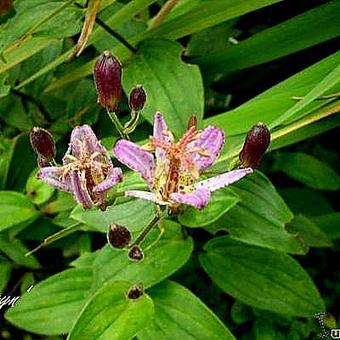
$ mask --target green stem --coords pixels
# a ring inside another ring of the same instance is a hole
[[[131,118],[124,126],[124,131],[127,135],[128,134],[132,133],[135,129],[138,123],[140,114],[139,111],[136,111],[132,110],[131,113]]]
[[[129,135],[125,133],[124,128],[120,122],[117,116],[113,111],[111,112],[107,110],[107,112],[111,120],[115,126],[121,137],[124,139],[130,140]]]
[[[71,226],[61,230],[54,234],[44,239],[42,243],[38,246],[32,250],[25,254],[25,256],[28,256],[42,248],[45,247],[53,242],[54,242],[78,230],[81,225],[82,224],[76,224],[78,225]]]

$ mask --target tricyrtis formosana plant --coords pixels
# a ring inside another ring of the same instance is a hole
[[[329,335],[330,328],[336,328],[338,287],[332,262],[339,237],[337,203],[332,192],[340,189],[339,151],[334,148],[332,129],[339,128],[339,104],[340,56],[337,50],[339,1],[290,3],[273,0],[231,1],[85,1],[15,0],[0,5],[0,275],[1,301],[0,310],[1,338],[33,338],[37,336],[74,339],[299,339]]]

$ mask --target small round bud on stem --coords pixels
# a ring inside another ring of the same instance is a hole
[[[52,136],[50,132],[42,128],[38,127],[34,127],[30,132],[30,142],[33,149],[38,156],[38,162],[47,163],[51,161],[55,158],[56,154],[56,148],[55,143]]]
[[[249,167],[254,168],[258,167],[264,154],[269,146],[271,137],[270,132],[266,126],[262,123],[258,123],[257,125],[253,126],[247,134],[243,147],[239,155],[239,159],[244,167]]]
[[[137,85],[131,90],[129,98],[129,106],[132,111],[141,111],[143,108],[145,104],[146,100],[146,94],[144,89],[141,85]]]
[[[107,234],[107,238],[108,242],[112,247],[120,249],[128,247],[129,244],[131,239],[131,234],[129,230],[125,227],[120,225],[114,224],[109,225],[109,230]]]
[[[132,287],[128,290],[127,295],[128,298],[134,300],[134,299],[138,299],[140,297],[144,294],[144,292],[143,288],[138,286],[133,286],[135,287]]]
[[[116,111],[118,109],[118,105],[121,99],[121,65],[118,59],[111,55],[110,51],[104,51],[98,59],[94,67],[94,77],[98,95],[98,103],[110,112]]]
[[[142,250],[139,246],[135,245],[136,246],[132,246],[129,251],[128,256],[131,260],[140,261],[144,258],[144,254]]]

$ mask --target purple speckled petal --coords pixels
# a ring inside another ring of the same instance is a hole
[[[207,179],[197,183],[195,186],[197,188],[204,188],[209,190],[212,192],[216,190],[224,187],[239,180],[243,177],[253,172],[254,171],[250,168],[246,168],[242,169],[239,169],[235,170]]]
[[[82,179],[81,175],[82,174],[77,171],[73,171],[70,175],[71,182],[73,187],[73,193],[75,198],[78,203],[82,204],[82,205],[85,209],[89,209],[90,208],[94,205],[86,187],[86,184],[84,179]]]
[[[191,157],[194,161],[197,167],[197,170],[200,172],[211,166],[218,157],[221,150],[224,144],[224,134],[223,130],[213,126],[209,126],[203,130],[200,135],[200,138],[188,144],[187,149],[189,152],[191,148],[192,149],[200,148],[208,153],[208,156],[199,154],[199,152],[192,152]]]
[[[197,189],[191,193],[187,194],[177,193],[171,193],[170,198],[174,201],[178,203],[186,204],[194,207],[200,209],[204,208],[208,203],[211,195],[209,190],[204,188],[201,188]]]
[[[122,163],[127,166],[134,171],[140,173],[143,179],[151,186],[153,178],[155,165],[154,162],[154,158],[152,154],[142,149],[138,145],[126,140],[119,140],[114,147],[113,152],[116,158]]]
[[[106,156],[107,156],[107,150],[101,145],[93,131],[91,127],[87,125],[83,125],[81,126],[76,126],[71,133],[71,137],[69,147],[65,155],[71,155],[79,159],[84,159],[87,155],[88,157],[97,152]],[[65,156],[63,160],[64,164],[67,164],[70,162]]]
[[[169,203],[165,201],[163,201],[157,198],[156,195],[150,192],[135,190],[130,190],[125,192],[125,196],[128,197],[134,197],[139,198],[150,201],[154,202],[160,205],[168,205]]]
[[[43,167],[45,168],[41,168],[37,174],[37,178],[43,181],[49,185],[56,188],[56,189],[61,190],[67,192],[72,192],[72,185],[65,180],[66,181],[61,180],[63,172],[63,168],[61,167]]]
[[[102,193],[108,190],[112,187],[118,183],[122,181],[123,177],[122,170],[119,168],[117,167],[112,169],[111,173],[109,173],[107,178],[103,181],[94,187],[93,191],[97,193]]]
[[[172,142],[170,135],[167,135],[163,133],[169,130],[164,119],[161,113],[160,112],[156,112],[154,119],[153,133],[153,137],[159,140],[164,141],[170,143]],[[155,152],[156,158],[159,161],[163,162],[165,158],[165,151],[160,148],[156,148]]]

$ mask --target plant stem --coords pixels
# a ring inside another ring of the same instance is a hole
[[[120,122],[117,116],[113,111],[111,112],[107,110],[107,112],[111,120],[115,126],[121,137],[124,139],[130,140],[129,136],[124,132],[124,128]]]
[[[32,250],[26,253],[25,256],[28,256],[42,248],[45,247],[53,242],[58,240],[78,230],[80,226],[80,224],[76,224],[78,225],[71,226],[61,230],[54,234],[44,239],[42,243],[38,246]]]
[[[152,229],[159,221],[161,217],[161,214],[159,206],[157,204],[156,214],[150,223],[148,224],[137,238],[129,247],[134,247],[132,246],[140,245],[147,235]]]
[[[336,98],[340,97],[340,92],[336,93],[335,93],[327,95],[321,96],[314,99],[316,100],[320,100]],[[300,100],[304,99],[304,97],[298,96],[294,96],[290,98],[293,100]]]
[[[160,10],[154,18],[150,21],[148,29],[154,28],[160,25],[161,23],[167,16],[171,11],[173,7],[177,4],[177,0],[168,0]]]
[[[127,134],[129,134],[134,131],[138,123],[139,119],[139,115],[140,115],[139,111],[136,111],[132,110],[131,113],[131,118],[124,126],[124,132]]]

